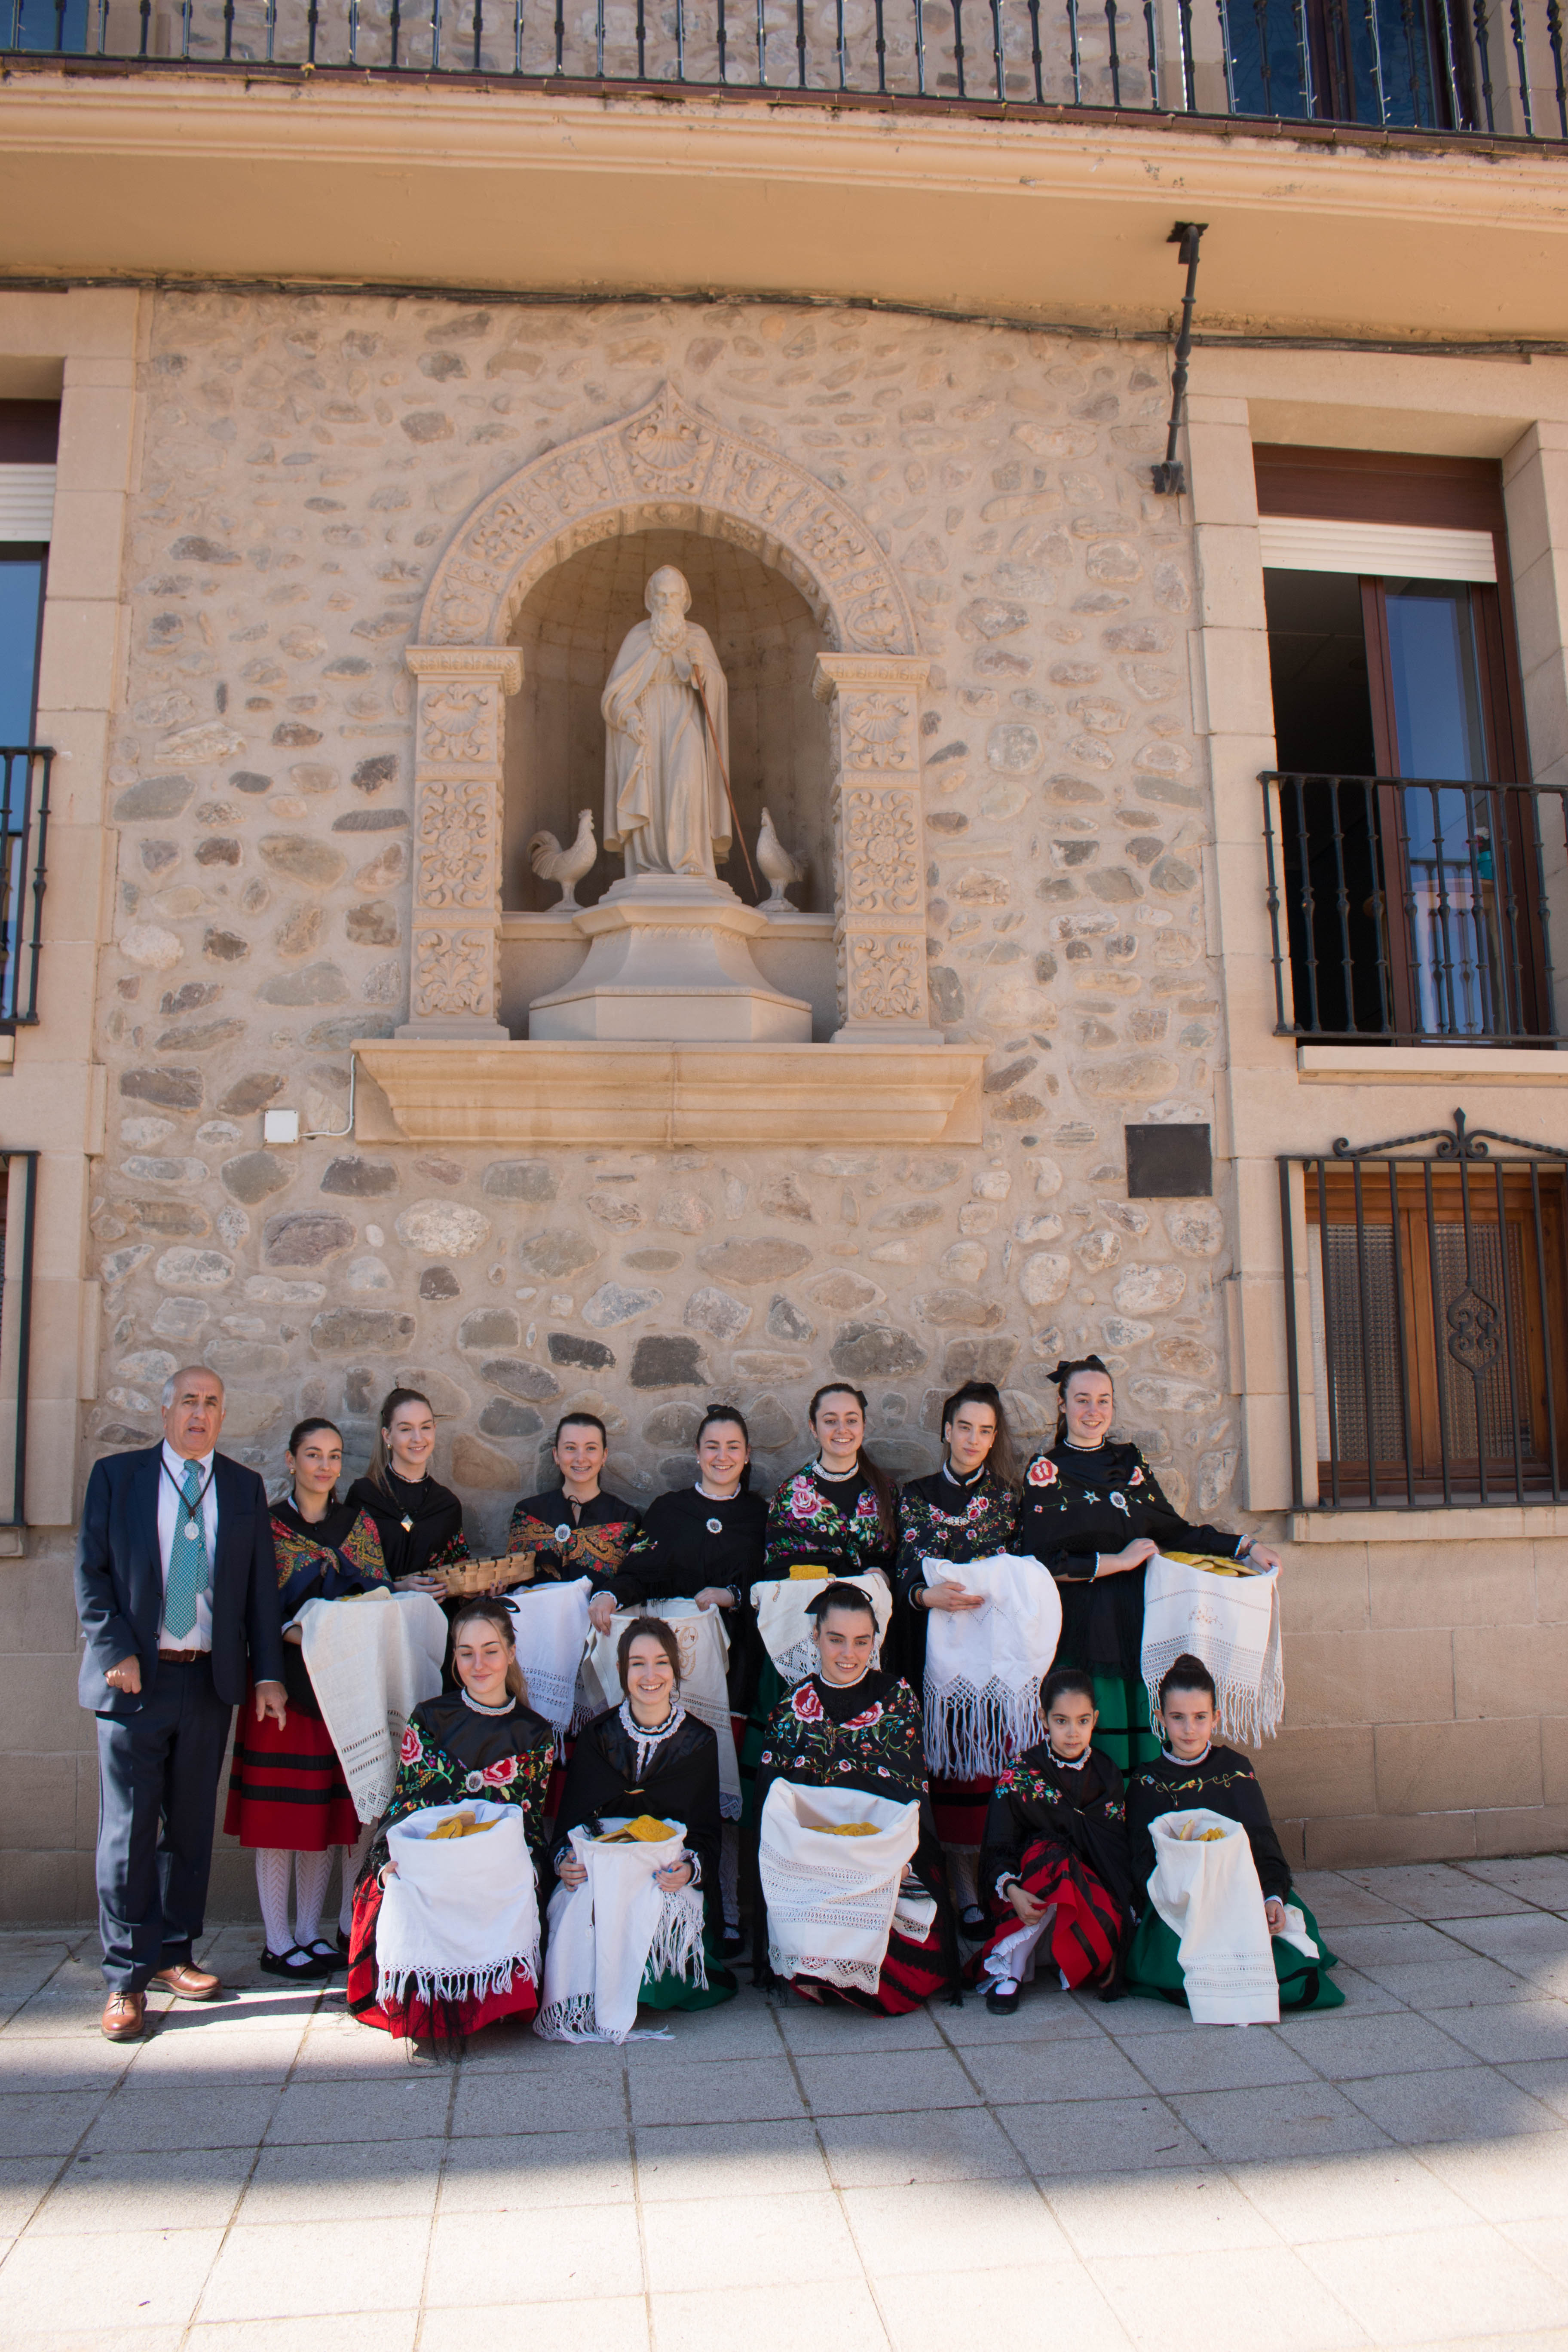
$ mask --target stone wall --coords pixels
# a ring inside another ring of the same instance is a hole
[[[429,1386],[443,1425],[437,1468],[462,1490],[481,1539],[495,1533],[563,1403],[591,1402],[612,1424],[618,1482],[641,1496],[679,1474],[697,1405],[722,1392],[752,1413],[764,1477],[800,1455],[808,1390],[831,1370],[868,1388],[875,1442],[900,1472],[928,1465],[939,1392],[974,1369],[1003,1379],[1027,1434],[1047,1426],[1047,1370],[1061,1348],[1099,1346],[1120,1374],[1125,1414],[1180,1501],[1219,1508],[1236,1463],[1215,1285],[1227,1273],[1221,1203],[1130,1204],[1121,1129],[1126,1117],[1208,1118],[1219,1043],[1202,911],[1205,796],[1187,687],[1192,578],[1180,511],[1146,487],[1168,389],[1160,352],[1045,334],[767,307],[463,310],[437,301],[162,296],[153,302],[141,479],[131,510],[129,678],[110,775],[121,845],[117,941],[103,961],[100,1047],[110,1072],[111,1129],[92,1211],[107,1315],[98,1448],[141,1441],[163,1373],[201,1353],[230,1381],[229,1443],[271,1474],[298,1411],[341,1414],[355,1457],[367,1449],[374,1401],[395,1374]],[[361,1152],[348,1135],[263,1150],[259,1111],[288,1102],[317,1130],[344,1126],[351,1038],[391,1033],[406,1008],[410,683],[402,661],[433,564],[468,509],[529,457],[643,404],[665,379],[719,418],[810,467],[874,529],[914,601],[932,674],[924,710],[932,1003],[949,1037],[987,1046],[987,1141],[979,1153],[542,1154]]]

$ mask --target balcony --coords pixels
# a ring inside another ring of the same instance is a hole
[[[1278,1034],[1325,1045],[1548,1045],[1560,1036],[1551,952],[1551,921],[1568,875],[1568,787],[1266,772],[1262,782]]]
[[[565,92],[751,97],[975,114],[1061,112],[1267,126],[1355,126],[1371,131],[1530,142],[1568,139],[1559,0],[605,0],[569,12],[561,0],[0,0],[6,63],[67,61],[78,70],[106,65],[268,75],[468,80]]]
[[[52,750],[29,746],[0,749],[0,1036],[14,1034],[17,1027],[34,1025],[37,1020],[41,904],[45,887]]]

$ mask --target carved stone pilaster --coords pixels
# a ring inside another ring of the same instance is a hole
[[[405,1037],[502,1038],[507,1034],[498,1017],[504,698],[521,686],[522,657],[517,647],[414,646],[405,656],[417,684],[410,1021],[396,1034]]]
[[[836,937],[840,1023],[835,1041],[941,1043],[931,1024],[927,985],[925,852],[920,754],[920,694],[930,667],[917,656],[825,653],[816,657],[813,692],[831,709],[832,813],[836,876]]]

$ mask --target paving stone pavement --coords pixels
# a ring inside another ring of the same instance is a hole
[[[1035,1992],[1010,2021],[988,2017],[977,1998],[896,2022],[773,2007],[756,1993],[618,2052],[495,2036],[456,2062],[419,2062],[345,2018],[342,1999],[259,1979],[253,1926],[217,1929],[202,1952],[230,1989],[221,2005],[159,2008],[150,2039],[127,2051],[101,2041],[96,1940],[79,1930],[0,1935],[0,2333],[8,2352],[948,2352],[989,2337],[1086,2352],[1287,2352],[1447,2345],[1568,2352],[1568,1858],[1310,1874],[1301,1885],[1344,1964],[1345,2010],[1268,2029],[1201,2030],[1171,2008]]]

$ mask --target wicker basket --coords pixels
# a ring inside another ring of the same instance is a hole
[[[440,1571],[445,1580],[447,1599],[478,1597],[498,1587],[508,1587],[532,1581],[534,1562],[529,1556],[512,1556],[453,1563]]]

